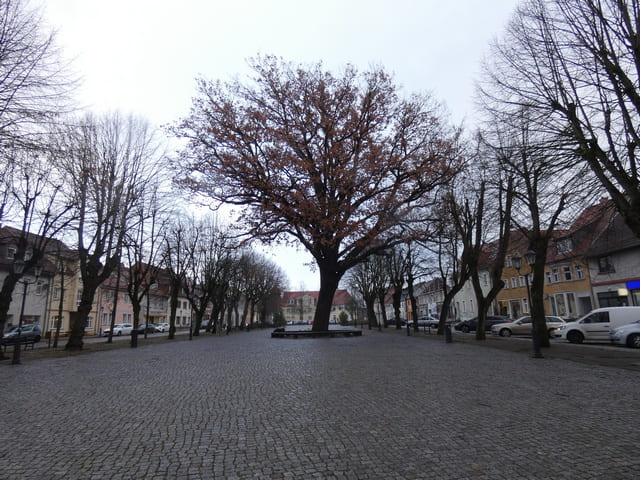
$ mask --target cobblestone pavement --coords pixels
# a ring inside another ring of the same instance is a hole
[[[640,372],[603,366],[582,364],[558,358],[533,359],[528,355],[460,342],[450,344],[421,337],[365,330],[362,338],[272,339],[266,330],[115,350],[62,358],[25,359],[21,365],[0,364],[0,480],[277,479],[640,479],[638,412]]]

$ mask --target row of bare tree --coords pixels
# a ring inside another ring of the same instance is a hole
[[[640,3],[636,0],[622,2],[615,0],[524,0],[517,9],[503,36],[494,42],[484,68],[478,91],[480,110],[485,120],[474,139],[461,152],[465,160],[447,188],[442,190],[438,203],[431,216],[420,214],[420,218],[432,226],[431,237],[417,242],[438,253],[431,263],[442,273],[443,261],[451,271],[447,274],[445,303],[465,281],[472,280],[482,321],[490,303],[502,286],[501,273],[512,230],[520,231],[535,254],[532,281],[532,313],[539,338],[546,344],[543,297],[544,270],[549,246],[555,232],[564,226],[583,208],[605,193],[609,194],[615,207],[635,234],[640,237],[640,182],[636,156],[640,142]],[[477,266],[484,247],[489,252],[488,266],[493,288],[487,297],[481,293]],[[363,299],[371,298],[371,291],[359,288]],[[411,276],[406,272],[404,286],[411,285]],[[389,265],[387,275],[392,279],[394,268]],[[483,337],[484,329],[479,327],[476,335]],[[404,246],[406,260],[410,250]]]
[[[213,218],[194,220],[178,207],[180,201],[171,191],[171,177],[164,136],[144,119],[112,113],[101,115],[73,115],[72,95],[75,84],[65,74],[65,68],[55,47],[54,36],[46,33],[37,10],[30,10],[26,1],[8,0],[0,5],[0,225],[7,224],[19,231],[14,257],[25,261],[24,274],[9,269],[0,289],[0,333],[4,329],[13,291],[21,276],[43,263],[51,269],[60,268],[54,258],[61,241],[71,246],[82,283],[77,315],[72,323],[66,349],[82,348],[85,327],[99,286],[112,275],[123,276],[133,305],[136,324],[139,320],[142,300],[147,296],[156,271],[161,268],[171,277],[171,316],[173,325],[177,295],[186,294],[196,314],[198,327],[208,304],[213,304],[213,318],[222,321],[222,314],[237,309],[240,295],[246,300],[242,318],[254,318],[257,309],[264,318],[272,296],[284,285],[283,274],[273,263],[247,248],[242,248],[229,229]]]

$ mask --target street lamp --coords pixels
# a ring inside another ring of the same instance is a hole
[[[41,265],[36,265],[34,269],[35,277],[35,281],[31,282],[25,279],[22,280],[23,286],[23,295],[22,299],[17,332],[16,333],[13,353],[12,364],[21,364],[20,355],[21,351],[20,344],[20,337],[22,329],[23,319],[27,289],[27,288],[30,283],[36,283],[41,273],[42,269]],[[25,262],[21,259],[14,260],[13,269],[15,274],[21,276],[25,267]]]
[[[529,275],[528,272],[525,276],[525,281],[531,318],[532,330],[532,339],[534,352],[533,354],[533,358],[544,358],[540,350],[540,346],[534,320],[533,313],[529,281],[528,280]],[[513,267],[518,271],[518,275],[522,266],[522,257],[517,252],[512,256],[511,260]],[[529,249],[524,256],[527,263],[530,267],[535,264],[536,254],[533,250]]]

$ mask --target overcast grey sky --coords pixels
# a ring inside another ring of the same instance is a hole
[[[97,112],[115,110],[141,115],[156,125],[171,123],[187,114],[194,94],[196,77],[226,80],[236,76],[243,77],[248,71],[246,59],[261,54],[273,54],[293,62],[314,63],[320,60],[330,70],[338,71],[348,62],[365,71],[372,65],[380,65],[393,74],[405,93],[428,91],[447,105],[455,122],[473,126],[473,92],[481,61],[493,36],[500,35],[519,0],[327,0],[321,3],[302,0],[41,0],[46,20],[58,33],[58,41],[65,57],[73,59],[73,66],[84,82],[77,96],[82,105]],[[287,271],[292,288],[319,289],[319,275],[302,265],[311,257],[279,248],[275,259]]]

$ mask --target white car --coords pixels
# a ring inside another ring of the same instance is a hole
[[[155,327],[156,332],[164,332],[162,333],[169,331],[170,326],[169,323],[160,323],[161,324],[157,324]]]
[[[610,338],[612,343],[617,344],[625,345],[632,348],[640,348],[640,319],[638,321],[611,329],[610,332]]]
[[[133,329],[133,325],[128,323],[123,323],[121,324],[116,324],[114,325],[113,334],[115,336],[120,336],[124,334],[126,335],[131,334],[131,333]],[[109,327],[103,331],[104,336],[105,335],[109,335],[110,331]]]

